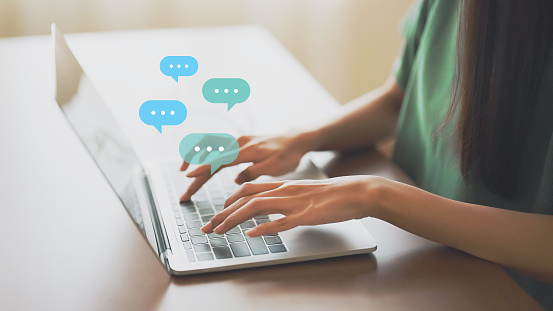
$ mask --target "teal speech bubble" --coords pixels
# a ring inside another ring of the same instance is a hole
[[[182,159],[189,164],[204,165],[211,165],[211,175],[221,166],[233,162],[237,157],[239,153],[239,145],[236,139],[231,135],[224,133],[193,133],[184,137],[181,141],[179,147],[179,152]]]
[[[224,103],[228,105],[228,110],[238,103],[242,103],[248,99],[250,95],[250,86],[245,80],[238,78],[212,78],[205,82],[202,89],[203,96],[208,102],[215,103]]]

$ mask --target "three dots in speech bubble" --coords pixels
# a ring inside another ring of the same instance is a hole
[[[203,97],[210,103],[218,103],[227,104],[228,111],[237,104],[245,101],[249,98],[250,92],[250,86],[246,81],[240,78],[212,78],[205,82],[202,88]],[[179,125],[186,119],[187,113],[186,107],[182,102],[175,100],[150,100],[143,103],[139,111],[140,118],[145,124],[154,126],[162,134],[162,125]],[[198,62],[193,56],[167,56],[162,59],[160,63],[160,69],[163,74],[172,77],[177,83],[180,76],[193,76],[198,70]]]

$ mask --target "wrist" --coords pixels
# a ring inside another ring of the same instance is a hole
[[[363,193],[363,217],[371,217],[386,220],[386,216],[389,209],[393,204],[391,202],[394,197],[395,190],[396,190],[394,186],[395,182],[379,176],[367,176],[367,179],[365,183],[365,190]]]
[[[320,136],[317,130],[312,130],[310,131],[300,132],[299,134],[295,135],[294,139],[297,145],[306,153],[312,151],[320,151],[320,144],[321,144],[320,140],[321,134]]]

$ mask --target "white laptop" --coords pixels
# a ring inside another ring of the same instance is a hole
[[[233,181],[237,173],[245,166],[225,168],[218,173],[194,195],[191,202],[179,204],[178,199],[190,180],[177,170],[181,163],[161,162],[146,166],[142,165],[108,108],[68,47],[60,30],[53,23],[52,34],[55,53],[56,100],[67,119],[137,226],[170,274],[183,275],[271,265],[366,253],[376,251],[376,243],[361,223],[356,220],[339,223],[297,228],[276,234],[250,239],[244,232],[260,223],[278,219],[279,215],[258,216],[243,223],[223,235],[211,234],[205,235],[200,229],[212,216],[222,209],[224,200],[239,187]],[[327,176],[305,156],[295,173],[280,177],[286,179],[321,179]]]

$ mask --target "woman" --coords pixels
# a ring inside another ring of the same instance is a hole
[[[405,41],[404,50],[394,65],[395,73],[384,86],[365,95],[333,122],[298,133],[276,137],[240,137],[240,155],[232,165],[243,162],[254,162],[235,179],[243,186],[226,201],[226,208],[203,227],[204,232],[223,233],[247,219],[260,214],[276,213],[285,214],[284,218],[257,226],[248,232],[251,237],[281,231],[302,225],[311,225],[371,217],[376,217],[418,235],[508,267],[517,281],[546,308],[553,308],[553,52],[553,1],[510,0],[506,1],[465,0],[460,3],[448,0],[423,0],[410,11],[404,26]],[[350,176],[317,181],[297,181],[253,184],[248,182],[262,175],[280,175],[293,170],[306,152],[314,150],[347,150],[377,143],[395,133],[397,137],[393,159],[421,188],[417,188],[375,176]],[[209,167],[199,167],[186,175],[196,179],[181,199],[188,200],[211,176]],[[185,162],[180,170],[187,170]]]

